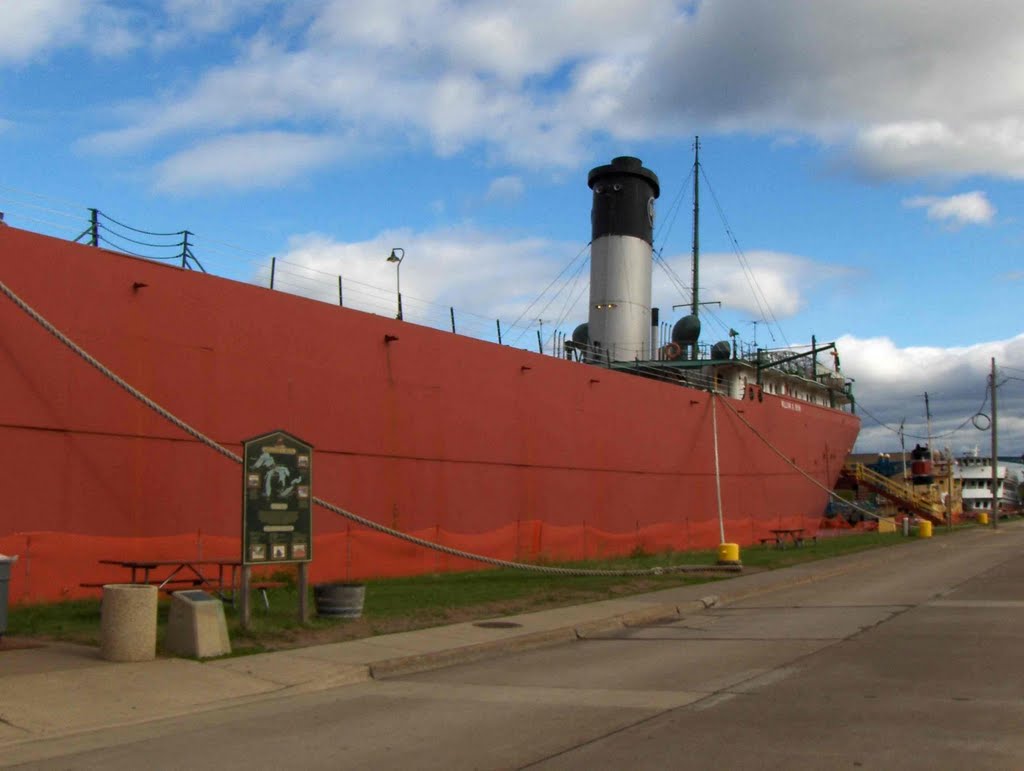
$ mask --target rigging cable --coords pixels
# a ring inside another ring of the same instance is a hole
[[[726,399],[722,399],[723,404],[756,436],[771,450],[790,466],[814,485],[827,493],[832,498],[850,506],[863,514],[873,517],[878,520],[896,521],[889,517],[884,517],[859,506],[843,498],[820,482],[815,478],[795,464],[787,455],[777,448],[739,413]],[[722,398],[717,394],[713,394],[711,398]]]
[[[559,273],[516,319],[511,326],[512,330],[517,328],[522,320],[529,315],[531,317],[542,317],[544,313],[561,291],[555,293],[554,298],[548,302],[540,312],[533,312],[534,308],[549,291],[575,264],[587,251],[591,246],[591,242],[588,242]],[[509,344],[515,346],[533,325],[524,326],[518,337]]]
[[[702,175],[709,190],[729,239],[746,278],[753,292],[755,301],[763,318],[769,318],[779,332],[786,347],[791,345],[785,335],[782,328],[774,314],[764,292],[761,288],[752,269],[731,229],[715,192],[702,168]],[[776,340],[769,324],[768,329],[773,341]]]

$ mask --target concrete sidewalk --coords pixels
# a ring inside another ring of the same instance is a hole
[[[0,651],[0,766],[4,747],[226,707],[249,702],[314,691],[450,665],[519,650],[568,642],[615,628],[671,620],[701,612],[708,607],[897,560],[906,549],[929,548],[934,542],[921,541],[769,572],[749,574],[697,586],[683,586],[647,594],[501,618],[499,624],[478,621],[298,649],[210,661],[162,658],[142,663],[113,663],[101,659],[97,648],[58,643]]]

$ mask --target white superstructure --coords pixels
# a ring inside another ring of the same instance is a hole
[[[955,474],[962,480],[962,497],[965,511],[992,511],[992,496],[993,473],[991,457],[982,457],[976,449],[972,454],[966,455],[958,459]],[[1024,463],[1000,460],[997,465],[998,490],[997,494],[1002,507],[1016,506],[1018,501],[1017,489],[1024,474]]]

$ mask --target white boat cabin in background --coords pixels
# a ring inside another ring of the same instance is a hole
[[[965,513],[971,511],[991,511],[993,498],[993,473],[991,457],[982,457],[976,447],[973,452],[957,459],[955,474],[962,480],[962,496]],[[1024,478],[1024,463],[999,459],[997,466],[998,484],[997,494],[1001,509],[1016,509],[1020,504],[1018,488]]]

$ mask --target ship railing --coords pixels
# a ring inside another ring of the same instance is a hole
[[[16,191],[0,186],[0,202],[24,219],[44,225],[43,231],[66,237],[78,233],[74,240],[148,260],[162,261],[334,305],[382,316],[399,317],[407,322],[561,358],[580,358],[571,349],[574,344],[570,337],[560,326],[564,319],[553,322],[521,317],[512,323],[402,294],[400,311],[396,290],[358,281],[304,264],[270,257],[241,247],[202,237],[184,228],[157,233],[125,224],[94,208],[88,209],[90,216],[84,231],[79,221],[81,214],[58,212],[70,220],[63,225],[36,219],[30,213],[39,207],[38,202],[18,201]],[[712,378],[690,370],[683,374],[657,367],[655,362],[630,367],[653,379],[722,391]],[[757,349],[738,342],[733,352],[738,361],[756,362]],[[585,355],[588,363],[612,366],[605,352],[592,352]],[[710,345],[698,344],[698,362],[710,363]],[[786,353],[761,350],[772,361]],[[666,358],[660,349],[652,353],[651,360]],[[202,266],[192,253],[201,249],[203,254]],[[145,251],[158,248],[171,254],[150,254]],[[158,237],[165,239],[158,243],[149,241]]]
[[[631,363],[620,363],[612,368],[618,371],[627,372],[674,385],[680,385],[707,391],[711,391],[724,395],[729,395],[728,390],[721,379],[704,373],[698,370],[684,370],[659,366],[657,362],[646,362],[636,361]]]
[[[386,288],[313,267],[325,261],[317,255],[317,244],[308,249],[311,265],[277,258],[242,247],[209,238],[181,228],[169,228],[161,232],[140,229],[110,217],[99,209],[89,208],[84,219],[78,206],[0,185],[0,209],[12,216],[4,224],[33,227],[39,232],[138,258],[199,270],[214,275],[350,309],[393,318],[399,314],[396,287]],[[555,356],[561,356],[560,344],[568,335],[550,322],[524,318],[512,323],[421,299],[402,292],[402,316],[405,321],[486,341],[523,348]],[[381,257],[382,277],[394,275]],[[306,256],[301,245],[294,252],[299,260]],[[202,252],[202,265],[195,255]],[[40,211],[48,213],[46,218],[40,218]],[[67,220],[60,223],[54,216]]]
[[[712,362],[700,360],[689,362],[696,365],[692,368],[677,366],[681,363],[657,359],[624,361],[613,359],[610,351],[604,348],[566,340],[564,347],[566,358],[580,363],[632,374],[659,381],[729,395],[728,387],[724,379],[705,372],[699,367]]]

